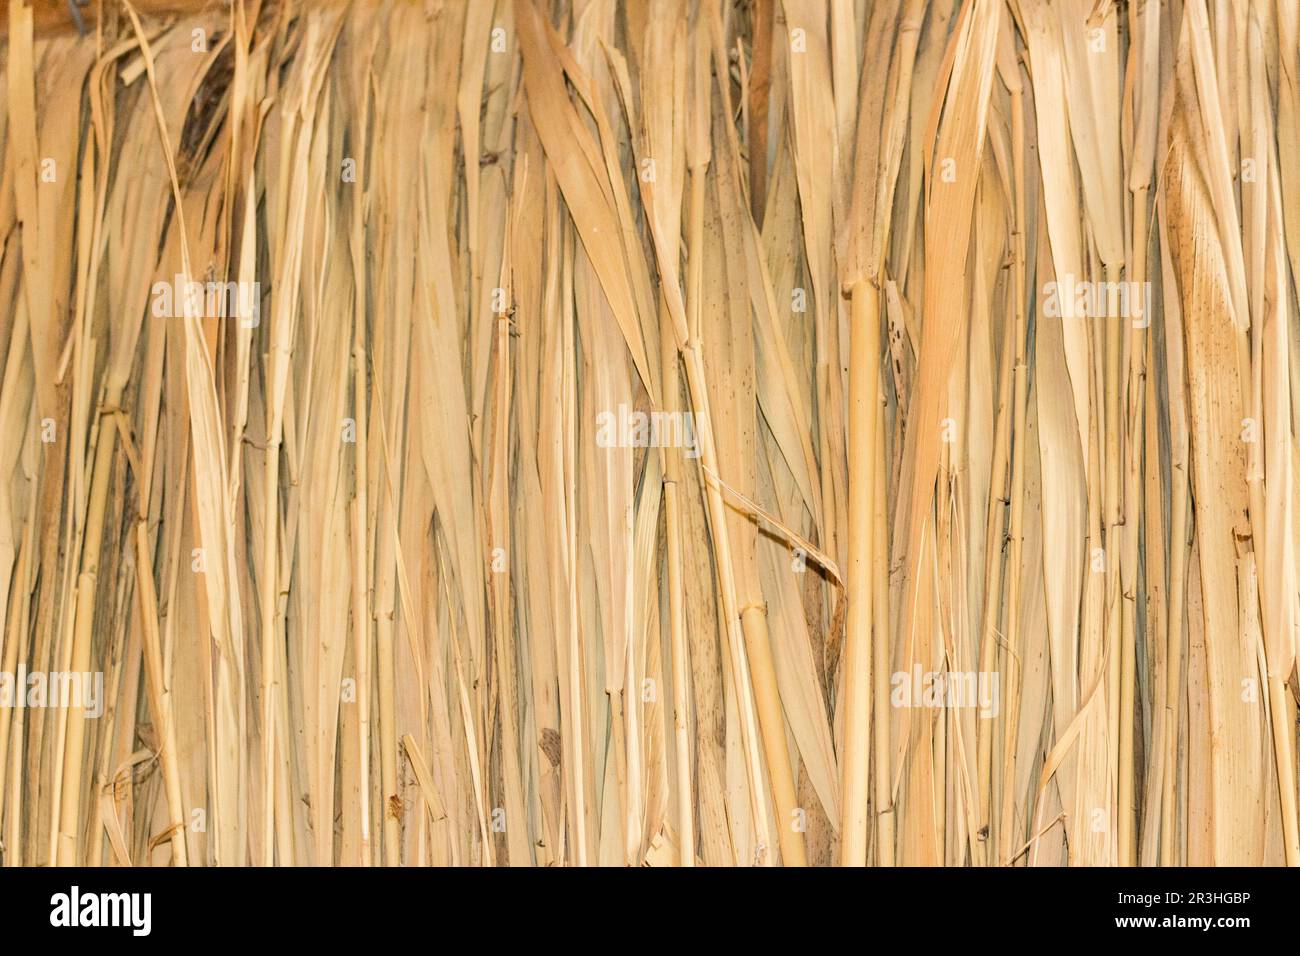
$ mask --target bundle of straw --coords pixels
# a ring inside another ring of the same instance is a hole
[[[1292,0],[960,0],[95,0],[80,4],[4,0],[0,134],[0,858],[4,865],[1073,865],[1297,864],[1298,391],[1291,388],[1300,243],[1300,13]]]

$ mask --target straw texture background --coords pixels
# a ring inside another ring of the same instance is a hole
[[[1295,0],[1131,0],[535,0],[161,3],[89,0],[78,37],[65,4],[6,0],[0,114],[0,672],[102,673],[102,706],[0,707],[0,860],[6,865],[1064,865],[1297,864],[1297,398],[1289,367],[1300,355],[1294,275],[1300,260],[1300,11]],[[245,291],[236,304],[188,295],[189,282]]]

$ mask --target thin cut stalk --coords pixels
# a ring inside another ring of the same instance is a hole
[[[689,664],[685,632],[685,613],[683,589],[679,491],[680,485],[680,453],[671,447],[663,449],[666,555],[676,781],[679,866],[695,867],[694,789],[692,783],[691,744],[689,726]],[[671,412],[677,408],[679,393],[679,358],[666,320],[661,333],[661,365],[665,409]]]
[[[873,760],[874,810],[876,816],[875,857],[877,866],[894,866],[895,814],[891,777],[890,678],[891,662],[888,565],[889,561],[887,475],[885,452],[884,404],[877,395],[875,403],[876,426],[873,458],[876,463],[873,500],[874,516],[873,526],[872,585],[874,589],[872,651],[873,704],[872,741]]]
[[[157,755],[164,782],[174,862],[175,866],[188,866],[186,813],[182,800],[181,782],[177,762],[179,753],[171,709],[171,696],[166,684],[162,649],[157,620],[157,597],[155,592],[146,524],[142,519],[136,526],[137,604],[143,637],[145,668],[150,708],[155,729],[159,731],[162,742]]]
[[[851,289],[849,432],[849,492],[846,637],[845,641],[845,710],[842,800],[841,866],[866,866],[867,851],[870,741],[870,705],[872,682],[872,572],[874,491],[875,487],[876,405],[879,370],[879,290],[862,278]]]

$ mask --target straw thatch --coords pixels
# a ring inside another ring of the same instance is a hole
[[[0,129],[0,859],[4,864],[243,865],[1297,864],[1297,395],[1290,386],[1300,245],[1300,16],[1295,0],[626,0],[258,0],[5,2]]]

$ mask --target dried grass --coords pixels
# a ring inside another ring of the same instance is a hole
[[[1297,864],[1297,404],[1290,385],[1300,240],[1298,17],[1293,3],[853,0],[405,0],[91,3],[79,38],[62,3],[8,0],[0,65],[0,673],[101,672],[103,706],[0,707],[0,860],[6,865],[1066,865]],[[258,316],[184,294],[188,283],[234,283]],[[643,415],[658,431],[607,431]],[[927,699],[933,673],[963,675]]]

